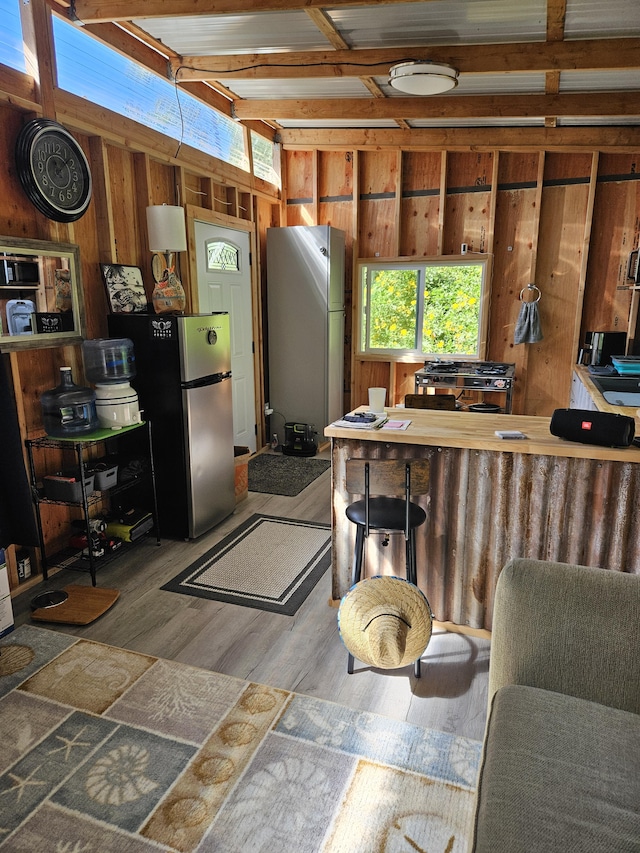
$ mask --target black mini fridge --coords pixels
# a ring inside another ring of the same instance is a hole
[[[160,529],[167,537],[188,539],[200,537],[235,510],[235,474],[229,315],[225,312],[210,314],[186,315],[113,314],[108,317],[110,337],[130,338],[134,345],[136,376],[130,382],[137,392],[144,419],[151,420],[156,477]]]

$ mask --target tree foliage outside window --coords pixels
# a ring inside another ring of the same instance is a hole
[[[363,352],[384,351],[423,356],[457,356],[482,357],[481,344],[485,337],[483,303],[486,269],[486,261],[446,261],[440,260],[415,264],[367,264],[361,267],[361,291],[362,321],[361,348]]]
[[[369,322],[369,338],[370,346],[377,349],[414,349],[416,345],[418,286],[418,270],[388,269],[390,270],[372,270],[370,294],[371,306]]]
[[[469,265],[428,266],[425,270],[424,303],[422,334],[422,353],[475,355],[478,348],[478,333],[479,329],[482,280],[482,269],[478,264]]]

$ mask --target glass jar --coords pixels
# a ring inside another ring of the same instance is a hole
[[[76,385],[73,381],[71,367],[60,367],[61,382],[57,387],[43,392],[40,398],[43,411],[43,418],[45,431],[49,436],[65,438],[92,432],[100,428],[96,408],[96,395],[93,389]]]

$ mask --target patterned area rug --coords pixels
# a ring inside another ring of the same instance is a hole
[[[326,524],[254,514],[219,543],[160,589],[276,612],[290,616],[294,614],[331,563],[331,539],[330,526]]]
[[[471,830],[474,788],[480,755],[480,743],[346,708],[332,703],[31,626],[22,626],[0,643],[0,850],[24,853],[155,853],[173,851],[352,853],[417,851],[464,853]]]
[[[248,465],[248,473],[249,491],[288,496],[296,496],[307,486],[330,467],[331,463],[327,460],[262,453],[250,458]]]

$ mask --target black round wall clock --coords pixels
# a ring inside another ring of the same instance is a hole
[[[80,218],[86,211],[91,200],[92,186],[89,164],[79,144],[69,132],[57,122],[46,119],[35,119],[27,123],[22,129],[17,139],[15,154],[18,173],[22,185],[28,197],[38,210],[50,219],[61,222],[71,222]]]

